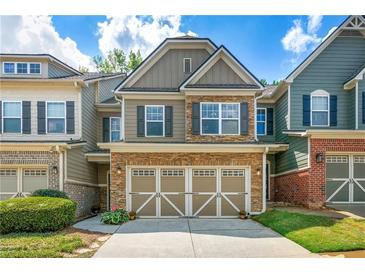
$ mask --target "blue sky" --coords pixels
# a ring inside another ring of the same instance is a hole
[[[53,16],[30,18],[24,16],[13,18],[4,18],[3,24],[9,34],[9,27],[13,27],[23,36],[31,37],[31,43],[20,45],[24,39],[2,46],[2,51],[10,50],[29,51],[48,51],[76,67],[80,64],[84,66],[92,66],[91,57],[105,54],[114,47],[119,47],[128,52],[140,48],[144,57],[167,36],[178,36],[188,32],[201,37],[208,37],[218,45],[224,45],[252,72],[259,78],[264,78],[270,81],[285,78],[322,40],[325,36],[343,21],[347,16],[203,16],[125,16],[117,17],[95,16]],[[23,28],[23,32],[18,31]]]

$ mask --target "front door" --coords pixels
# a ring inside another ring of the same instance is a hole
[[[333,203],[365,203],[365,155],[329,155],[326,158],[326,202]]]

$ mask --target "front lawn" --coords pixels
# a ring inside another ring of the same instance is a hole
[[[351,218],[347,218],[339,220],[327,217],[319,216],[307,215],[296,213],[291,213],[284,211],[272,210],[260,215],[253,217],[253,219],[272,229],[291,240],[299,244],[314,253],[343,251],[358,250],[365,249],[365,221],[356,220]]]
[[[99,247],[102,244],[99,239],[106,235],[105,234],[95,233],[79,230],[69,228],[60,232],[42,233],[13,233],[4,235],[0,235],[0,258],[46,258],[69,257],[91,257],[96,251],[95,247],[90,248],[91,243]],[[81,248],[86,251],[81,253],[74,252]]]

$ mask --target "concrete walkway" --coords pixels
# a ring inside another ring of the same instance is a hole
[[[94,257],[103,258],[113,258],[117,257],[124,258],[195,258],[210,258],[214,257],[225,258],[245,258],[260,257],[264,258],[285,257],[319,257],[318,255],[312,254],[307,250],[273,231],[251,220],[227,219],[139,219],[120,226],[108,241],[95,253]]]
[[[338,212],[342,214],[346,215],[346,217],[351,217],[357,219],[365,219],[365,204],[329,204],[326,206],[334,209]]]
[[[83,220],[73,225],[74,228],[86,230],[94,232],[98,232],[110,234],[115,233],[120,226],[118,225],[107,225],[100,222],[100,215],[94,217]]]

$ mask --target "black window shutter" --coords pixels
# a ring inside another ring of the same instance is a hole
[[[337,126],[337,96],[335,95],[330,95],[330,126]]]
[[[173,107],[171,106],[165,106],[165,136],[168,137],[172,137],[173,135]]]
[[[248,133],[249,121],[248,104],[247,102],[242,102],[241,105],[240,117],[240,121],[241,135],[247,135]]]
[[[192,106],[192,135],[200,135],[200,103],[193,103]]]
[[[31,102],[29,101],[23,101],[22,104],[22,133],[25,134],[31,134]]]
[[[311,102],[310,95],[303,95],[303,126],[310,126],[310,122]]]
[[[0,135],[2,132],[2,101],[0,101]]]
[[[145,106],[137,106],[137,137],[145,137]]]
[[[365,92],[362,92],[362,123],[365,124]]]
[[[46,134],[46,119],[45,106],[45,102],[43,101],[38,101],[37,104],[37,118],[38,130],[38,134]]]
[[[273,135],[273,108],[267,108],[267,135]]]
[[[66,104],[66,130],[67,134],[74,134],[75,132],[75,105],[74,101],[67,101]]]
[[[110,140],[110,128],[109,117],[104,117],[103,120],[103,142],[109,142]]]

